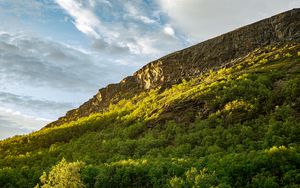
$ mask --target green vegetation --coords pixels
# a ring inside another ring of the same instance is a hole
[[[44,188],[55,187],[79,187],[77,188],[85,187],[81,180],[80,174],[79,172],[83,165],[83,164],[84,163],[80,162],[67,163],[65,159],[61,159],[63,160],[58,164],[52,168],[48,175],[44,172],[40,179],[42,184],[44,184],[40,187]],[[39,185],[35,186],[39,188]]]
[[[181,83],[163,91],[160,88],[143,93],[129,100],[123,100],[116,104],[110,106],[108,111],[99,114],[95,114],[58,127],[44,129],[25,136],[17,136],[0,142],[0,187],[84,187],[300,187],[300,58],[299,54],[300,44],[290,44],[283,46],[269,46],[256,50],[230,67],[208,72],[194,79]]]

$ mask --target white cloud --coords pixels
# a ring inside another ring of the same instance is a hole
[[[175,32],[173,28],[170,26],[168,25],[164,27],[164,32],[169,35],[171,36],[175,36]]]
[[[56,3],[70,15],[74,20],[73,24],[75,25],[78,30],[87,35],[93,37],[97,39],[101,38],[107,40],[105,41],[110,42],[116,39],[119,35],[119,33],[109,29],[105,26],[102,23],[99,17],[98,18],[94,12],[93,13],[93,8],[95,8],[97,2],[93,1],[89,1],[88,0],[87,5],[82,3],[82,1],[76,0],[56,0]]]
[[[99,38],[99,35],[96,30],[100,25],[101,23],[98,19],[93,13],[93,12],[87,9],[83,8],[83,7],[80,2],[73,0],[56,0],[57,3],[74,18],[75,22],[74,23],[78,30],[88,35],[90,35],[94,37]]]
[[[125,3],[124,7],[128,14],[126,15],[133,18],[134,19],[139,20],[146,24],[152,24],[156,23],[156,21],[150,18],[145,15],[144,15],[132,4],[128,2],[126,3]]]
[[[139,17],[136,17],[142,21],[147,24],[151,24],[156,23],[156,21],[145,16],[137,16]]]
[[[265,1],[257,0],[250,0],[246,1],[236,0],[157,0],[163,12],[168,15],[173,26],[175,26],[192,38],[196,39],[197,41],[207,39],[224,33],[239,27],[259,20],[289,9],[300,7],[300,0],[263,0]]]
[[[165,27],[158,22],[157,11],[150,7],[142,1],[123,1],[119,0],[113,1],[109,1],[103,0],[99,1],[89,0],[91,1],[68,0],[56,0],[57,4],[69,14],[74,20],[74,24],[78,30],[90,37],[93,49],[98,50],[98,53],[102,54],[117,55],[115,56],[124,55],[147,55],[158,56],[162,50],[156,47],[156,43],[161,43],[159,39],[163,34],[175,37],[174,29],[168,25]],[[174,37],[174,45],[176,42],[178,47],[179,42]],[[156,36],[152,34],[153,32],[157,34]],[[150,34],[152,38],[150,39]]]

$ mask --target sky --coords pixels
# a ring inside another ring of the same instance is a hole
[[[0,140],[18,134],[24,134],[40,129],[48,123],[62,116],[69,110],[77,107],[97,93],[98,89],[104,87],[110,83],[115,83],[134,72],[149,62],[174,51],[179,50],[237,28],[290,9],[300,7],[300,0],[250,0],[246,1],[238,0],[25,0],[0,0]]]

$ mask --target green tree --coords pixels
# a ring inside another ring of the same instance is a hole
[[[63,158],[55,167],[54,165],[48,175],[45,171],[43,174],[40,178],[42,188],[48,188],[52,187],[57,188],[63,188],[61,187],[68,188],[81,188],[85,187],[85,186],[81,180],[80,174],[80,170],[84,165],[84,163],[78,161],[69,163]],[[39,185],[35,186],[39,188]]]

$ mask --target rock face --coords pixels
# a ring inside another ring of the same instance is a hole
[[[159,87],[166,88],[173,84],[180,83],[182,79],[190,79],[199,75],[209,70],[214,69],[232,64],[233,60],[244,56],[255,49],[261,47],[275,43],[280,43],[288,41],[300,42],[300,9],[294,9],[244,27],[184,49],[168,55],[146,65],[131,76],[127,77],[117,84],[111,84],[104,88],[100,89],[96,95],[88,101],[83,104],[78,108],[70,111],[64,116],[46,126],[47,127],[59,126],[64,123],[76,120],[81,117],[87,116],[92,113],[105,111],[110,103],[115,103],[122,99],[131,97],[143,91]]]

